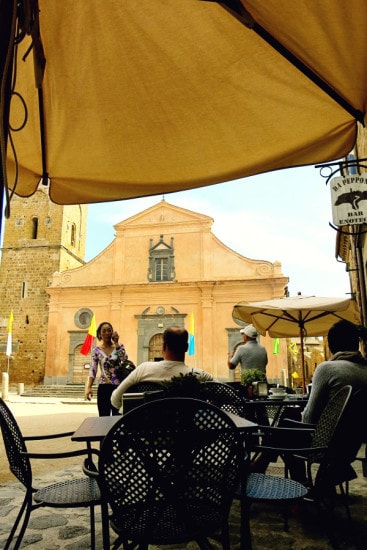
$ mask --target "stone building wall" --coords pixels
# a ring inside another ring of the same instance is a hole
[[[87,206],[62,206],[54,204],[49,200],[47,188],[40,186],[39,190],[31,197],[25,199],[14,196],[11,203],[11,214],[5,225],[0,272],[0,364],[2,373],[9,368],[10,385],[20,382],[30,385],[43,383],[44,379],[49,297],[45,290],[51,283],[53,273],[82,266],[84,262]],[[5,354],[7,337],[7,328],[10,311],[13,311],[13,353],[9,361]]]

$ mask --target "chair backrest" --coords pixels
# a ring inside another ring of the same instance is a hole
[[[349,464],[354,461],[359,450],[362,444],[365,440],[365,421],[367,409],[367,390],[360,389],[352,392],[343,410],[338,423],[330,441],[327,454],[330,459],[338,461],[339,464]]]
[[[154,395],[161,396],[162,394],[162,387],[159,383],[155,382],[143,381],[144,382],[139,382],[129,387],[126,391],[123,396],[123,415],[129,412],[135,408],[142,405],[146,401],[150,400],[150,395],[152,395],[151,399],[154,399]]]
[[[312,447],[328,447],[333,437],[344,410],[350,398],[352,391],[352,387],[348,385],[340,389],[329,401],[325,407],[315,427],[314,433],[312,437]],[[323,451],[310,456],[310,460],[313,462],[318,462],[324,458],[325,452]]]
[[[351,386],[347,386],[341,389],[335,397],[339,399],[340,393],[344,391],[344,395],[347,395],[344,405],[339,403],[340,413],[336,413],[337,418],[332,435],[328,443],[328,447],[324,455],[320,461],[320,465],[315,480],[315,487],[322,491],[328,490],[329,488],[354,479],[357,475],[352,466],[352,464],[364,439],[365,426],[364,421],[366,416],[367,406],[367,390],[356,390],[354,393]]]
[[[149,391],[157,391],[162,389],[162,386],[157,382],[142,381],[135,384],[129,387],[126,391],[126,393],[143,393]]]
[[[227,518],[243,466],[243,448],[235,426],[226,413],[214,406],[196,398],[167,398],[147,403],[123,416],[105,437],[100,451],[99,469],[102,498],[107,501],[112,512],[111,525],[118,530],[123,530],[126,539],[134,541],[171,544],[204,536],[208,531],[212,533],[223,524],[223,517]]]
[[[26,488],[30,488],[32,483],[32,471],[30,461],[28,458],[21,454],[21,452],[26,452],[27,450],[25,442],[19,427],[12,413],[3,400],[0,397],[0,424],[5,448],[9,464],[10,470]]]
[[[243,417],[245,416],[245,401],[235,389],[227,384],[215,381],[208,381],[203,383],[203,399],[208,402],[222,409],[233,413]]]

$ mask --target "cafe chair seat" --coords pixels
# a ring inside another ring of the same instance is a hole
[[[284,522],[284,530],[288,532],[288,506],[292,503],[302,500],[308,493],[308,489],[299,482],[279,476],[268,475],[260,473],[250,472],[247,476],[245,484],[245,491],[239,486],[236,493],[236,498],[240,500],[241,504],[241,548],[248,550],[252,550],[252,540],[250,526],[250,508],[252,503],[257,502],[265,502],[278,504],[282,507]]]
[[[254,501],[275,501],[273,500],[286,501],[295,500],[303,498],[308,493],[308,489],[300,483],[291,479],[284,478],[280,476],[275,476],[258,473],[250,473],[247,479],[246,490],[246,497]]]
[[[92,501],[95,505],[100,503],[100,491],[98,485],[95,480],[85,477],[59,482],[42,488],[36,491],[33,495],[33,501],[41,505],[46,506],[63,508],[76,507],[89,507]]]
[[[241,437],[235,425],[228,415],[213,405],[197,399],[176,397],[163,399],[146,403],[122,416],[106,436],[103,442],[98,463],[98,473],[93,473],[98,478],[102,496],[104,547],[110,548],[108,523],[118,537],[111,548],[145,548],[149,545],[174,544],[195,541],[201,549],[209,548],[208,538],[218,538],[224,550],[230,550],[228,518],[235,491],[241,480],[244,464],[244,453]]]
[[[101,504],[100,492],[97,481],[84,476],[80,478],[74,478],[36,489],[33,485],[31,459],[49,460],[69,457],[98,455],[100,451],[93,449],[82,449],[68,452],[52,453],[42,453],[28,452],[25,441],[42,441],[72,436],[73,432],[37,436],[23,436],[21,431],[12,413],[3,400],[0,397],[0,424],[6,452],[8,459],[10,470],[26,489],[24,499],[12,529],[4,546],[4,550],[17,550],[21,545],[29,520],[32,511],[41,507],[69,508],[88,507],[90,512],[91,548],[95,550],[95,526],[94,507]],[[15,538],[15,544],[11,545]]]
[[[305,483],[309,488],[308,500],[316,505],[323,516],[323,521],[331,542],[334,543],[334,510],[338,488],[347,516],[350,526],[350,533],[353,534],[348,498],[348,490],[349,482],[356,477],[352,464],[361,446],[363,438],[363,429],[359,426],[367,411],[367,396],[365,391],[358,390],[353,393],[351,386],[347,385],[342,388],[332,397],[324,408],[316,424],[311,426],[290,420],[284,420],[284,427],[272,428],[261,426],[253,436],[259,438],[258,444],[252,448],[257,452],[275,454],[283,459],[285,466],[285,475],[300,479],[300,475],[305,476]]]

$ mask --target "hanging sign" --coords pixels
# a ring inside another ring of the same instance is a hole
[[[351,225],[355,225],[367,223],[367,174],[342,176],[333,178],[330,182],[332,209],[333,223],[338,226]]]

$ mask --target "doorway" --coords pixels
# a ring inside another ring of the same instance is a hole
[[[159,361],[163,359],[163,354],[162,350],[163,346],[163,333],[159,333],[154,335],[153,335],[149,342],[148,360],[151,361]]]
[[[85,384],[87,378],[89,374],[90,360],[90,356],[87,357],[81,354],[80,351],[83,345],[78,345],[75,350],[74,355],[74,359],[72,373],[72,377],[71,384]]]

